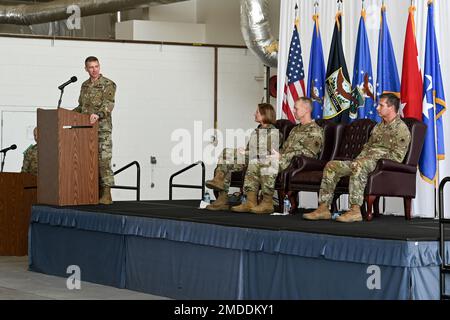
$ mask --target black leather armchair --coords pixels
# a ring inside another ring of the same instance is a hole
[[[322,170],[325,165],[329,160],[334,158],[338,152],[343,129],[344,129],[344,125],[335,123],[329,120],[320,119],[315,122],[324,129],[324,144],[321,153],[317,159],[304,156],[297,156],[293,158],[288,168],[281,172],[279,174],[276,181],[275,188],[278,192],[278,198],[283,200],[286,194],[287,194],[291,203],[291,213],[295,213],[298,206],[297,198],[298,192],[294,191],[291,191],[287,188],[289,179],[293,171],[298,172],[312,170]],[[280,210],[283,211],[283,204],[280,200]]]
[[[297,168],[288,172],[288,177],[286,178],[285,189],[290,195],[291,207],[297,208],[297,196],[299,191],[315,192],[319,193],[324,168],[327,162],[331,160],[352,160],[360,153],[364,145],[367,141],[373,128],[376,124],[374,121],[365,119],[355,121],[348,125],[338,124],[335,128],[335,139],[329,140],[334,142],[334,149],[329,154],[329,158],[325,158],[314,159],[303,157],[297,157]],[[335,198],[332,209],[335,210],[335,201],[342,193],[348,193],[348,179],[344,178],[338,183],[335,194]],[[328,147],[325,145],[324,150]]]
[[[411,219],[411,199],[415,197],[416,193],[416,179],[417,167],[424,141],[426,129],[426,125],[422,122],[412,118],[404,118],[403,120],[407,125],[411,133],[411,142],[407,153],[403,162],[399,163],[385,159],[380,159],[374,171],[369,175],[365,191],[365,200],[367,204],[367,209],[366,220],[370,221],[372,218],[372,206],[374,206],[375,214],[379,214],[378,204],[380,196],[399,197],[403,197],[404,207],[405,219]]]

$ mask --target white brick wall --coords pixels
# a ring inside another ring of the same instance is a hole
[[[171,150],[177,143],[171,141],[171,133],[178,128],[185,128],[193,135],[195,121],[201,121],[203,130],[213,127],[214,94],[214,48],[85,41],[72,41],[0,37],[0,110],[25,111],[39,107],[56,108],[59,96],[57,86],[75,75],[79,80],[65,88],[62,106],[69,109],[76,106],[81,82],[88,78],[83,66],[86,55],[96,55],[100,60],[102,73],[116,82],[118,88],[116,96],[116,108],[113,113],[113,162],[116,170],[134,160],[140,161],[142,172],[142,199],[168,199],[168,180],[171,173],[183,167],[174,165],[170,158]],[[253,114],[257,104],[262,99],[264,83],[255,80],[255,76],[260,76],[263,69],[255,56],[244,49],[219,49],[218,114],[219,128],[254,128]],[[195,184],[200,183],[200,168],[175,182]],[[200,197],[199,190],[179,190],[174,191],[175,199]],[[134,173],[129,172],[117,176],[116,184],[130,184],[134,182]],[[20,171],[21,163],[7,158],[4,171]],[[114,190],[114,199],[133,199],[134,195],[131,191]],[[1,139],[2,147],[15,143],[14,136],[9,134],[7,142]],[[158,162],[151,171],[150,155],[156,156]],[[214,165],[207,167],[207,179],[211,176]],[[26,129],[17,127],[17,136]],[[150,189],[151,174],[155,187]],[[10,151],[21,153],[23,150]]]

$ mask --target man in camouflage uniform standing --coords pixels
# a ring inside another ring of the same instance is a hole
[[[349,189],[349,199],[350,209],[335,220],[341,222],[347,222],[362,221],[362,217],[360,207],[363,203],[364,199],[364,191],[367,183],[368,175],[374,170],[379,159],[386,159],[398,162],[402,162],[408,149],[411,137],[410,132],[407,126],[400,118],[398,114],[400,100],[393,94],[387,93],[381,95],[377,109],[378,113],[383,121],[375,126],[368,141],[364,146],[360,154],[352,161],[329,161],[325,167],[319,195],[319,208],[311,213],[302,215],[306,220],[314,220],[331,219],[331,214],[329,210],[333,197],[334,190],[341,177],[350,176]]]
[[[35,175],[39,174],[38,173],[38,155],[37,134],[37,128],[34,128],[33,132],[36,143],[29,146],[24,152],[24,157],[21,172],[29,173]]]
[[[273,201],[272,202],[276,178],[279,172],[286,169],[294,156],[302,155],[310,157],[317,158],[323,147],[323,129],[313,121],[311,115],[313,106],[310,98],[302,97],[296,101],[294,108],[294,115],[300,124],[293,128],[283,145],[280,153],[276,150],[272,150],[272,154],[264,159],[253,160],[249,162],[244,181],[244,191],[247,196],[247,202],[238,206],[232,207],[231,211],[238,212],[250,212],[258,214],[268,214],[274,212]],[[257,193],[261,185],[263,199],[259,205],[257,205]]]
[[[90,78],[82,84],[79,99],[79,105],[74,111],[85,114],[89,114],[91,124],[99,122],[98,140],[99,184],[99,192],[100,196],[99,203],[104,204],[111,204],[112,200],[110,188],[114,185],[114,176],[111,168],[112,150],[112,119],[111,114],[113,110],[115,101],[116,84],[112,81],[101,74],[99,60],[95,57],[91,56],[85,59],[85,69],[88,73]]]

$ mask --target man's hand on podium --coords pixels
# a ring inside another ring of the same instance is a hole
[[[91,114],[90,117],[90,123],[93,124],[97,122],[99,118],[100,117],[96,114]]]

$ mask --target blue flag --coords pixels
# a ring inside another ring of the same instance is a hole
[[[371,58],[367,34],[365,24],[365,12],[363,9],[360,20],[357,40],[353,73],[352,86],[354,94],[358,94],[361,99],[357,99],[358,105],[354,103],[350,109],[349,114],[349,120],[350,122],[356,119],[372,119],[379,122],[380,119],[376,110],[373,82]]]
[[[439,54],[434,25],[434,7],[432,2],[428,4],[428,14],[426,40],[425,58],[424,79],[423,85],[424,85],[423,113],[422,115],[423,121],[427,126],[425,140],[419,162],[419,168],[422,178],[431,183],[435,183],[437,174],[437,160],[443,158],[445,154],[442,115],[446,108],[442,77],[440,67],[440,63]]]
[[[318,15],[313,15],[314,25],[312,39],[310,55],[308,80],[307,95],[313,102],[313,111],[312,115],[314,119],[321,119],[323,116],[323,107],[325,88],[325,66],[320,32],[319,27]]]
[[[381,25],[379,34],[378,49],[377,75],[376,90],[377,101],[379,100],[379,96],[384,93],[393,93],[399,96],[400,88],[400,83],[394,51],[393,49],[391,37],[386,17],[386,8],[384,5],[381,9]],[[381,120],[378,116],[377,121]]]

